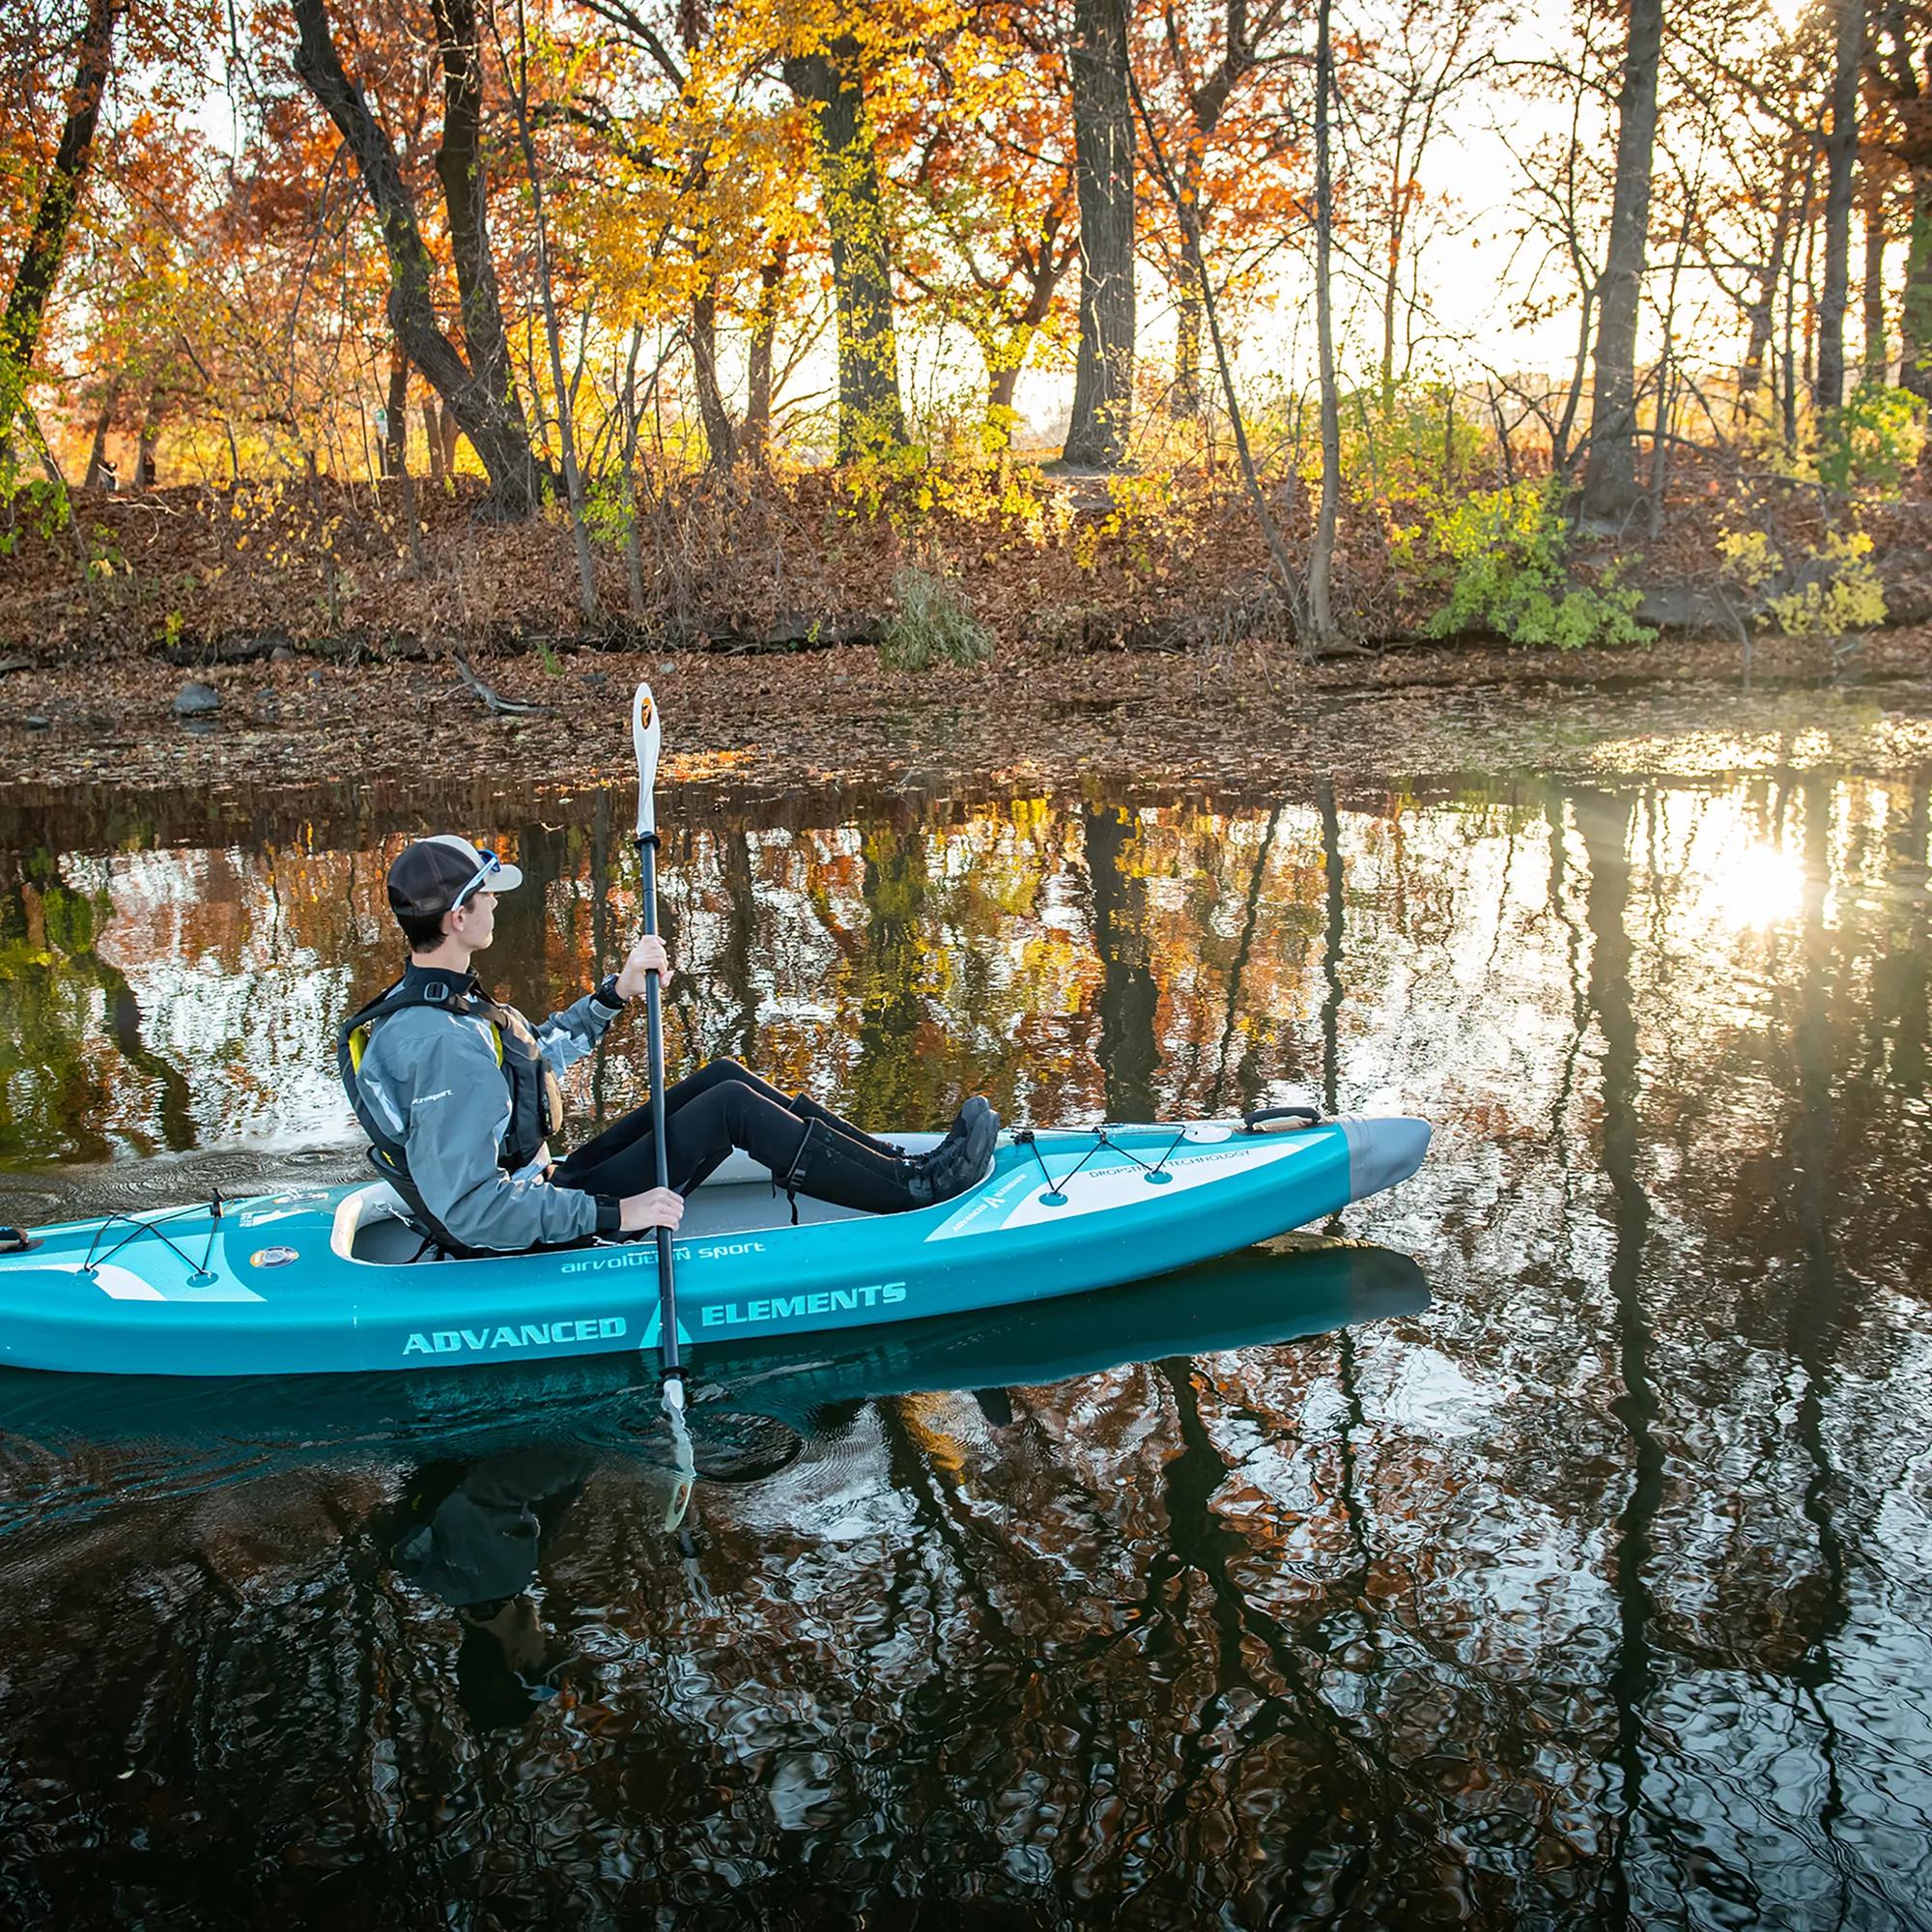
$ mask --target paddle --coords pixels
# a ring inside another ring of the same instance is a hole
[[[648,683],[639,683],[634,698],[633,734],[639,782],[637,846],[640,867],[643,931],[646,936],[657,936],[655,782],[661,741],[661,721]],[[681,1477],[691,1459],[684,1424],[685,1394],[676,1308],[672,1231],[662,1227],[655,1231],[659,1264],[661,1395],[679,1454]],[[668,1185],[660,975],[654,969],[646,975],[647,1051],[656,1187]],[[689,1484],[681,1483],[682,1502],[689,1506]],[[668,1526],[673,1526],[684,1511],[678,1507],[675,1520],[668,1513]]]

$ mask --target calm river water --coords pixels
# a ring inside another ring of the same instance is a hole
[[[454,1408],[413,1404],[405,1385],[146,1386],[0,1376],[0,1922],[43,1925],[639,1926],[1926,1925],[1932,1918],[1932,1099],[1928,1093],[1928,782],[1813,774],[1677,784],[1202,797],[809,794],[667,805],[667,919],[684,972],[668,1015],[674,1064],[724,1051],[879,1125],[930,1126],[977,1089],[1016,1124],[1222,1112],[1271,1099],[1425,1114],[1438,1132],[1422,1174],[1328,1231],[1187,1277],[970,1328],[713,1369],[690,1560],[662,1527],[668,1481],[648,1376],[471,1378]],[[0,1215],[25,1221],[358,1172],[331,1031],[391,967],[383,869],[409,831],[440,822],[513,848],[530,883],[503,903],[491,977],[539,1013],[613,963],[636,916],[625,793],[543,798],[71,801],[0,819]],[[641,1023],[622,1025],[574,1094],[580,1131],[640,1091]]]

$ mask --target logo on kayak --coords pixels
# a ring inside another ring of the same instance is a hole
[[[852,1313],[903,1303],[907,1295],[907,1284],[902,1280],[862,1286],[713,1304],[700,1309],[700,1326],[707,1327],[796,1321],[838,1313]]]
[[[411,1332],[402,1350],[405,1356],[467,1352],[479,1353],[545,1347],[575,1346],[625,1336],[627,1324],[623,1316],[606,1316],[541,1322]]]
[[[262,1248],[253,1252],[249,1258],[249,1264],[254,1267],[272,1268],[288,1265],[299,1259],[298,1251],[293,1247],[276,1245]]]

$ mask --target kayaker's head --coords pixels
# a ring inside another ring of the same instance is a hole
[[[497,895],[522,884],[522,869],[454,835],[440,835],[411,842],[391,866],[386,879],[390,905],[416,963],[466,971],[473,954],[492,944]]]

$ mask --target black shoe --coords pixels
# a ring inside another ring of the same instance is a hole
[[[996,1151],[1000,1121],[983,1097],[974,1096],[964,1104],[943,1143],[914,1162],[910,1187],[916,1205],[926,1206],[952,1199],[983,1179]]]

